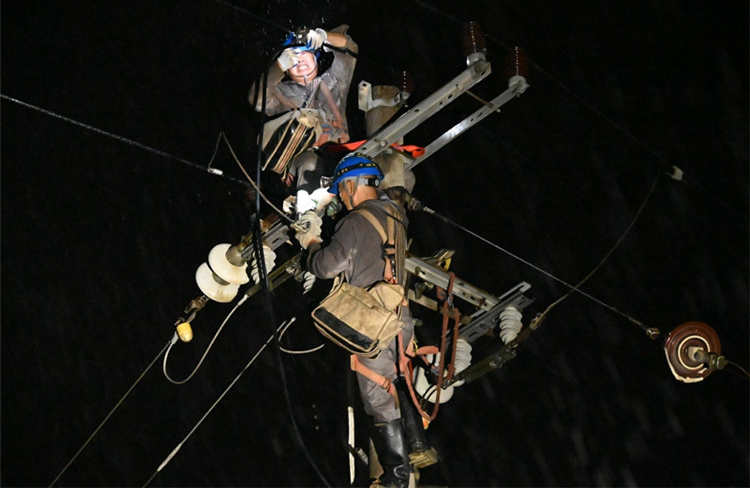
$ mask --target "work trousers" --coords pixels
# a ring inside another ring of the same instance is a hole
[[[361,397],[363,401],[365,412],[373,417],[375,423],[387,422],[401,418],[401,414],[391,394],[379,385],[360,374],[357,374],[358,383]],[[359,357],[360,362],[369,369],[383,376],[392,382],[396,380],[398,374],[397,363],[399,359],[399,338],[397,335],[389,344],[376,358]],[[402,347],[406,347],[413,338],[414,328],[414,320],[406,307],[402,315],[404,326],[402,333],[403,343]]]

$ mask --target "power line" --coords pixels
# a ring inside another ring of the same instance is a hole
[[[52,117],[105,136],[152,153],[184,164],[202,171],[207,171],[212,174],[240,184],[245,185],[245,181],[231,176],[212,171],[207,167],[144,144],[82,122],[73,119],[40,107],[0,93],[1,98]]]

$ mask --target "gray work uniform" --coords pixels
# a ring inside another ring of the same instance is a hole
[[[344,24],[330,31],[342,34],[346,37],[345,53],[332,48],[333,60],[330,68],[318,76],[313,83],[303,85],[289,79],[284,80],[285,75],[275,62],[269,68],[265,112],[269,116],[283,113],[296,108],[313,108],[320,111],[320,124],[328,138],[327,142],[339,143],[348,141],[348,123],[346,117],[346,103],[357,60],[358,46],[347,33],[348,25]],[[311,147],[297,155],[290,164],[289,173],[295,177],[297,189],[311,193],[320,186],[320,178],[326,173],[325,162]],[[255,85],[250,89],[249,100],[257,112],[261,110],[261,96],[255,101]],[[276,122],[272,120],[266,123],[264,134],[264,146],[272,133]],[[325,85],[326,90],[320,85]]]
[[[347,132],[346,109],[346,103],[357,60],[358,45],[346,33],[349,25],[341,25],[330,31],[346,35],[347,40],[345,48],[349,53],[332,49],[333,59],[330,68],[318,76],[326,85],[337,108],[332,107],[327,96],[321,89],[316,89],[313,100],[309,100],[311,92],[315,88],[313,84],[303,85],[291,80],[284,80],[284,74],[275,62],[271,65],[268,77],[268,88],[266,94],[266,115],[271,116],[285,112],[291,109],[288,105],[288,101],[295,107],[312,107],[322,111],[324,119],[321,123],[329,123],[336,120],[336,108],[342,117],[343,128],[332,128],[331,141],[338,142],[343,130]],[[249,92],[250,103],[255,106],[256,111],[260,111],[260,97],[255,101],[255,85]]]
[[[320,278],[331,279],[342,273],[350,284],[361,287],[367,287],[383,279],[385,263],[381,237],[377,230],[364,216],[352,211],[339,222],[330,243],[322,248],[314,244],[309,247],[308,270]],[[360,392],[366,413],[373,416],[376,423],[399,419],[401,415],[392,396],[380,386],[358,373],[358,380]],[[360,362],[369,369],[393,381],[397,378],[397,363],[399,356],[397,337],[374,359],[359,356]],[[380,199],[364,201],[358,208],[366,208],[387,228],[386,204],[397,209],[400,217],[406,227],[407,219],[403,208],[387,198],[382,192],[378,192]],[[403,316],[404,322],[403,336],[404,344],[408,344],[413,335],[414,321],[406,309]]]

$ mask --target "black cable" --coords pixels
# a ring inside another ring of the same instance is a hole
[[[168,153],[144,144],[98,128],[31,104],[9,96],[4,94],[0,93],[0,99],[8,100],[17,104],[72,124],[130,145],[169,159],[173,160],[204,171],[209,171],[210,173],[220,177],[240,184],[244,187],[248,186],[244,180],[224,174],[212,172],[206,167],[177,156]]]
[[[750,373],[737,363],[733,361],[727,360],[727,366],[732,366],[733,369],[729,369],[732,373],[742,378],[750,380]]]
[[[257,154],[256,179],[257,189],[255,207],[256,216],[254,226],[254,246],[259,275],[264,284],[264,297],[271,319],[275,317],[271,292],[262,251],[262,231],[260,227],[260,217],[261,171],[264,163],[263,144],[263,135],[266,116],[267,90],[269,71],[282,51],[292,46],[285,46],[275,51],[265,69],[263,75],[262,84],[256,84],[256,92],[254,100],[256,100],[260,89],[261,105]],[[276,349],[279,372],[287,410],[298,442],[308,460],[320,479],[327,487],[331,486],[319,468],[308,450],[294,415],[282,356],[280,338],[275,328],[273,334],[277,345]],[[269,323],[275,323],[274,319]]]
[[[580,294],[626,319],[642,329],[652,339],[658,335],[658,331],[626,313],[582,290],[580,288],[604,263],[618,247],[631,230],[643,211],[661,176],[661,172],[658,172],[652,184],[648,193],[642,202],[636,214],[628,226],[615,243],[600,261],[597,266],[575,285],[570,284],[551,273],[539,267],[473,231],[436,212],[429,207],[423,206],[422,210],[459,229],[473,236],[500,251],[538,271],[569,288],[567,293],[546,308],[544,312],[536,319],[539,323],[547,313],[559,303],[575,292]]]
[[[68,469],[81,453],[90,443],[113,414],[120,406],[132,391],[140,382],[146,374],[170,345],[173,341],[168,341],[158,354],[154,358],[151,362],[109,412],[75,454],[55,478],[49,486],[52,487]]]

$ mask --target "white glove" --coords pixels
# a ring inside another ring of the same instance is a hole
[[[308,31],[307,36],[307,45],[314,50],[320,49],[327,40],[327,32],[321,28],[317,28],[312,30]]]
[[[286,48],[277,59],[277,63],[281,70],[285,72],[296,65],[299,59],[299,53],[293,48]]]
[[[265,265],[265,270],[267,275],[272,270],[275,264],[276,254],[270,246],[264,243],[263,246],[263,257]],[[260,275],[258,267],[258,262],[255,256],[255,248],[253,248],[250,261],[251,265],[250,274],[255,284],[260,284]]]
[[[522,327],[522,321],[521,323],[522,314],[516,309],[512,307],[509,307],[499,314],[500,322],[499,326],[500,330],[499,335],[504,344],[507,344],[516,338]]]
[[[309,271],[305,271],[302,276],[303,281],[302,282],[303,290],[303,294],[307,293],[311,290],[313,286],[316,281],[316,276]]]
[[[309,210],[322,211],[331,201],[335,196],[327,191],[325,188],[318,188],[311,194],[304,190],[298,190],[295,201],[296,211],[298,215],[303,214]]]
[[[305,190],[298,190],[294,202],[297,215],[301,215],[308,211],[316,209],[316,202],[312,198],[310,194]]]
[[[322,212],[331,202],[335,197],[335,195],[331,193],[325,188],[322,187],[315,190],[310,196],[310,197],[316,204],[315,208],[316,212]]]
[[[294,196],[288,196],[282,203],[282,209],[285,214],[289,215],[293,215],[295,212],[296,200]]]
[[[295,238],[299,241],[302,248],[306,249],[312,241],[321,242],[320,236],[321,232],[322,220],[313,210],[308,210],[294,223],[290,226],[296,231]]]

